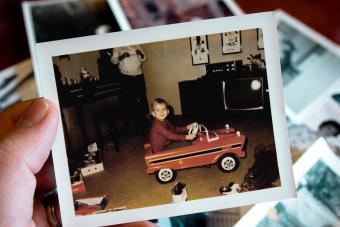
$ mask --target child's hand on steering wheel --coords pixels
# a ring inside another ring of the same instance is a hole
[[[186,135],[186,140],[192,140],[196,138],[196,134],[190,134]]]
[[[186,126],[188,130],[189,130],[199,124],[196,122],[194,122]]]
[[[189,135],[193,134],[196,135],[199,130],[199,124],[195,122],[193,123],[192,123],[187,126],[188,132]]]

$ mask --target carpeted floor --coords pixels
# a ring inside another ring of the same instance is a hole
[[[146,166],[144,160],[145,151],[142,145],[148,141],[147,136],[123,136],[120,140],[120,153],[114,151],[113,147],[108,146],[104,153],[104,171],[90,176],[85,177],[86,192],[76,197],[88,197],[97,196],[105,194],[108,195],[109,201],[107,208],[112,208],[124,206],[128,209],[138,208],[163,204],[172,202],[171,188],[175,185],[176,181],[183,181],[187,186],[188,196],[188,200],[192,200],[209,197],[219,196],[219,188],[232,182],[240,184],[244,181],[244,176],[254,161],[253,153],[256,145],[261,144],[267,145],[275,143],[274,142],[270,116],[263,113],[254,111],[255,112],[238,112],[220,117],[203,123],[210,128],[222,128],[226,123],[240,131],[247,136],[247,158],[240,160],[240,164],[238,169],[231,173],[222,173],[215,164],[210,167],[199,167],[177,171],[177,178],[174,182],[167,184],[162,184],[158,183],[154,176],[146,173]]]

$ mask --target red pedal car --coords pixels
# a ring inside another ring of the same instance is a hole
[[[234,128],[229,128],[229,125],[222,129],[214,130],[208,130],[204,125],[200,124],[201,125],[196,124],[193,128],[189,130],[189,133],[197,133],[197,136],[195,140],[191,141],[191,145],[188,145],[170,150],[154,153],[151,151],[150,144],[145,144],[144,146],[146,151],[145,160],[147,168],[146,170],[148,174],[155,174],[156,179],[161,183],[168,183],[172,181],[176,178],[176,170],[202,166],[206,166],[217,163],[221,171],[226,172],[230,172],[236,170],[239,164],[239,158],[246,158],[246,153],[243,149],[246,137],[238,131],[236,133]]]

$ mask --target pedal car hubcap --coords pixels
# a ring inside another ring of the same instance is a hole
[[[170,180],[172,178],[173,174],[172,170],[167,168],[168,169],[161,169],[158,174],[159,179],[160,179],[165,182]]]
[[[223,169],[228,170],[232,170],[235,166],[236,165],[235,160],[231,157],[225,157],[222,161],[222,165]]]

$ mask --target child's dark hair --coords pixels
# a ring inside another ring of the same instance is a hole
[[[156,98],[151,104],[151,109],[153,110],[155,105],[158,104],[164,104],[166,107],[167,109],[169,104],[164,99],[160,98]]]

